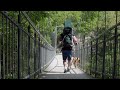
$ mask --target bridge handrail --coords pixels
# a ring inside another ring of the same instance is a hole
[[[29,17],[25,12],[26,11],[21,11],[22,13],[25,17],[29,23],[39,35],[50,47],[54,50],[54,46],[53,48],[47,41],[40,33],[40,31],[39,33],[36,27]]]
[[[115,28],[120,25],[120,22],[116,24],[111,27],[100,34],[94,38],[89,39],[86,43],[85,41],[85,44],[92,41],[97,39],[101,36],[105,34],[107,32],[114,29]]]

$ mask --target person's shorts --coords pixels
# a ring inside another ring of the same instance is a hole
[[[71,60],[72,56],[72,50],[64,50],[62,51],[63,61],[64,61],[68,60],[66,59]]]

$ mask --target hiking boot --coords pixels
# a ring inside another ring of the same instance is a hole
[[[68,72],[66,71],[68,70],[64,69],[64,73]]]

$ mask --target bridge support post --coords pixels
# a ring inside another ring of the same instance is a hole
[[[40,56],[41,52],[40,54],[40,37],[39,35],[38,42],[38,53],[39,51],[38,58],[38,70],[39,68],[38,75],[38,79],[40,77],[41,69],[41,64],[40,60],[41,62]]]
[[[90,74],[91,76],[92,66],[92,51],[93,53],[92,48],[92,40],[91,42],[91,55],[90,66]]]
[[[114,48],[114,55],[113,68],[112,78],[115,79],[116,77],[115,78],[116,74],[116,64],[117,54],[116,56],[117,52],[117,36],[118,38],[117,33],[117,25],[115,28],[115,32],[114,37],[115,35],[114,41],[114,45],[115,43]],[[116,25],[117,23],[117,10],[116,12]]]
[[[102,79],[106,78],[105,77],[105,58],[106,46],[106,34],[104,32],[103,37],[103,59],[102,72]],[[106,10],[105,12],[105,31],[106,29]]]
[[[20,42],[21,35],[21,31],[19,27],[18,30],[18,78],[19,80],[21,76],[20,69],[20,48],[21,50],[20,46],[21,40]],[[18,18],[18,22],[20,25],[20,12],[19,10]]]
[[[34,72],[36,72],[36,36],[36,32],[34,32]],[[34,74],[34,78],[36,78],[36,73]]]
[[[28,34],[29,32],[28,39],[28,75],[30,76],[30,50],[31,52],[30,47],[30,24],[28,27]],[[29,77],[29,78],[30,78],[31,77]]]
[[[1,76],[0,78],[3,79],[5,79],[5,72],[4,63],[5,59],[4,52],[5,54],[4,47],[4,16],[2,14],[2,29],[1,42],[1,57],[0,55],[1,59],[1,63],[0,61],[1,65],[0,67],[1,69],[0,73],[1,71],[1,73],[0,77]]]

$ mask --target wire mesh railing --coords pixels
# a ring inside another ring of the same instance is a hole
[[[107,23],[106,22],[108,18],[106,15],[108,14],[105,11],[105,16],[104,21],[105,19],[104,27],[105,25],[104,29],[103,29],[101,34],[96,34],[96,37],[94,38],[92,38],[83,44],[82,42],[79,46],[80,46],[80,48],[79,57],[81,61],[80,62],[80,68],[87,73],[96,78],[109,79],[116,79],[120,78],[120,66],[119,62],[120,56],[120,47],[119,42],[120,30],[119,32],[120,26],[120,22],[118,22],[119,17],[118,17],[119,15],[117,11],[115,13],[115,20],[113,21],[114,23],[115,24],[110,27],[107,27]]]
[[[40,76],[40,75],[47,65],[52,61],[55,56],[56,53],[55,50],[39,32],[32,21],[31,20],[25,12],[23,11],[16,12],[16,13],[12,18],[8,13],[10,12],[6,12],[2,11],[0,13],[0,78],[3,79],[16,79],[39,78]]]

